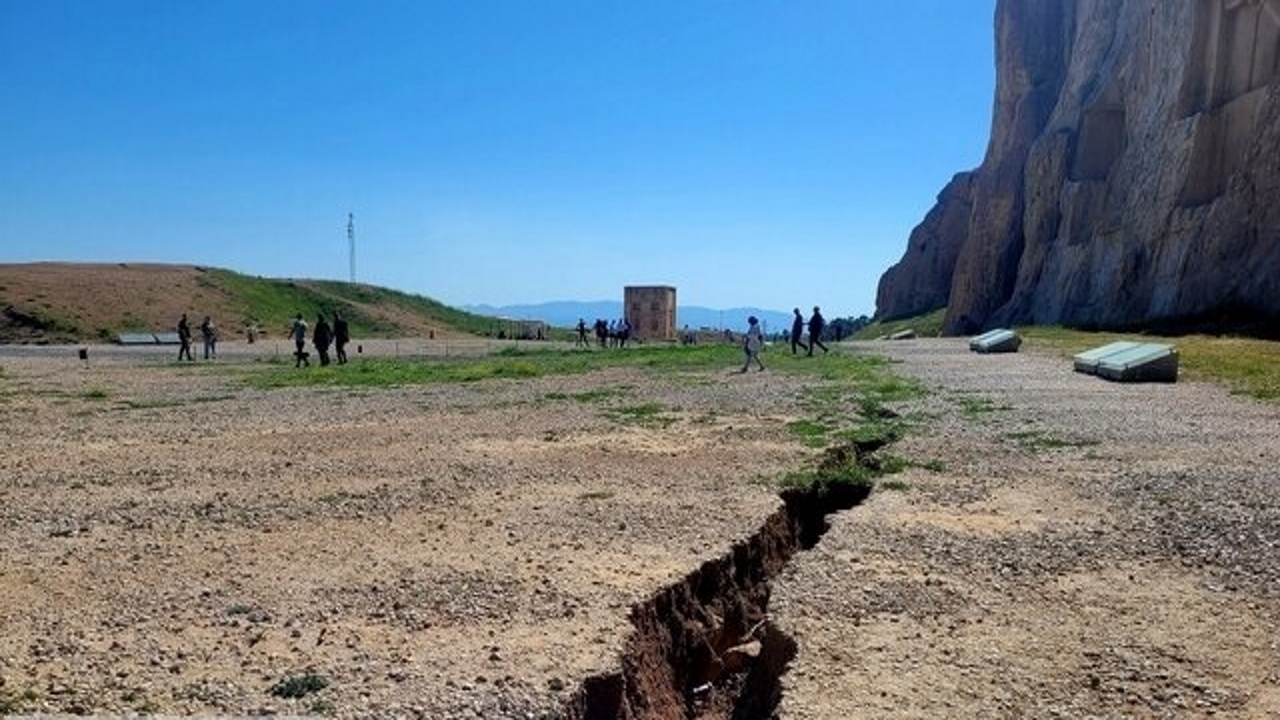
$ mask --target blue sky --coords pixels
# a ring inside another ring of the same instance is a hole
[[[461,304],[620,299],[624,284],[674,284],[681,304],[779,309],[822,305],[828,318],[872,312],[877,278],[904,251],[907,237],[952,174],[980,163],[989,130],[994,85],[993,0],[557,0],[377,1],[0,0],[0,263],[44,260],[197,263],[265,276],[348,279],[347,212],[355,212],[357,279]]]

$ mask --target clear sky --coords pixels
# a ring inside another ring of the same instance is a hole
[[[674,284],[681,304],[785,310],[821,304],[827,317],[872,313],[877,277],[903,254],[908,235],[954,172],[977,166],[986,147],[993,99],[993,0],[0,0],[0,261],[189,262],[264,276],[348,279],[347,213],[355,213],[357,279],[429,296],[452,305],[617,299],[627,284]]]

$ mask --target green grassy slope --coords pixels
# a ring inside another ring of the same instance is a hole
[[[336,310],[347,318],[353,334],[365,337],[390,337],[425,334],[424,330],[483,335],[495,329],[495,319],[457,310],[429,298],[371,285],[336,281],[276,279],[253,277],[224,270],[209,270],[200,281],[228,297],[237,323],[271,329],[287,327],[298,312],[311,323],[319,312],[330,318]]]

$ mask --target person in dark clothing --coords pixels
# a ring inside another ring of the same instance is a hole
[[[308,327],[300,312],[296,317],[290,331],[290,337],[294,340],[296,349],[295,354],[295,367],[309,366],[308,354],[305,350]]]
[[[809,341],[808,356],[812,356],[815,347],[821,347],[824,353],[828,352],[828,348],[820,341],[826,325],[825,320],[821,314],[818,306],[813,307],[813,313],[808,322]]]
[[[577,335],[577,339],[576,346],[586,347],[588,346],[587,337],[587,327],[584,319],[580,318],[576,327]]]
[[[794,315],[790,333],[790,343],[793,354],[797,354],[797,349],[802,348],[808,352],[810,347],[801,341],[805,325],[805,321],[801,312],[798,308],[794,308]]]
[[[318,317],[313,333],[312,341],[315,347],[322,367],[329,365],[330,361],[328,353],[329,347],[332,341],[332,331],[330,326],[321,313]]]
[[[607,347],[608,337],[608,326],[606,321],[599,317],[595,322],[594,327],[598,343],[601,348]]]
[[[336,353],[336,359],[338,364],[347,364],[347,358],[345,347],[350,340],[350,334],[348,322],[336,312],[334,312],[333,335]]]
[[[191,343],[192,335],[187,315],[183,313],[177,326],[177,330],[180,343],[180,348],[178,358],[180,362],[184,357],[190,361],[195,361],[191,351]]]
[[[217,328],[212,321],[210,316],[205,316],[200,326],[202,334],[204,353],[204,360],[216,359]]]

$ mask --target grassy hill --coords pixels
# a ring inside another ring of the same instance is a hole
[[[253,277],[221,269],[179,265],[127,264],[34,263],[30,264],[0,264],[0,342],[59,342],[112,341],[120,331],[172,331],[182,313],[187,313],[194,326],[208,314],[226,338],[242,337],[250,326],[266,337],[284,336],[297,312],[311,323],[321,311],[329,318],[336,309],[349,319],[353,335],[364,337],[445,337],[496,333],[501,326],[495,319],[456,310],[428,298],[366,284],[331,281]]]

